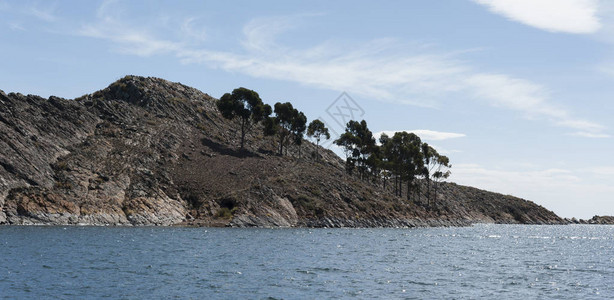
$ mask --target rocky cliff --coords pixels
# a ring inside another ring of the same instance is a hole
[[[296,148],[285,156],[275,156],[275,140],[264,137],[257,129],[248,136],[247,151],[237,151],[238,137],[236,124],[221,117],[213,98],[193,88],[161,79],[127,76],[102,90],[73,100],[0,92],[0,224],[172,225],[176,224],[214,226],[307,226],[320,227],[435,226],[466,225],[479,222],[498,223],[558,224],[567,222],[550,211],[529,201],[445,182],[438,190],[437,203],[427,206],[417,196],[414,202],[399,198],[376,183],[361,181],[344,173],[343,161],[332,152],[321,148],[322,159],[310,158],[316,146],[307,142],[303,144],[300,159]]]

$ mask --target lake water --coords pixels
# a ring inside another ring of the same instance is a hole
[[[478,225],[465,228],[374,229],[261,229],[66,227],[0,227],[0,298],[39,298],[206,299],[286,299],[375,298],[398,299],[416,298],[471,299],[487,298],[514,299],[593,299],[614,298],[614,227],[582,225],[556,226]]]

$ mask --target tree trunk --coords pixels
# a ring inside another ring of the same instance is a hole
[[[280,132],[279,147],[279,154],[280,156],[283,155],[283,149],[284,137]]]
[[[427,205],[430,206],[431,204],[431,182],[430,177],[427,177]]]
[[[407,200],[410,201],[410,181],[407,181],[407,193],[406,197],[407,195]]]
[[[414,190],[413,193],[414,191],[414,195],[415,197],[413,198],[417,199],[417,202],[421,202],[421,188],[419,184],[418,184]]]
[[[240,149],[243,150],[244,148],[244,143],[246,131],[246,120],[244,119],[242,119],[241,124],[241,134]]]
[[[398,188],[399,190],[398,181],[398,175],[395,175],[394,178],[394,193],[396,197],[398,194]]]
[[[392,180],[393,178],[394,192],[395,196],[398,195],[398,191],[397,176],[395,175],[394,174]]]

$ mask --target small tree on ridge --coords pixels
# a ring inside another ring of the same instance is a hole
[[[239,119],[240,130],[241,134],[240,149],[244,149],[244,143],[246,134],[250,131],[253,125],[263,120],[269,115],[271,114],[271,106],[263,103],[257,92],[246,88],[240,87],[229,93],[224,94],[217,103],[217,106],[224,118],[231,120],[237,118]]]
[[[330,134],[328,129],[323,122],[318,119],[314,119],[309,125],[307,131],[307,136],[312,137],[316,140],[316,159],[319,159],[318,149],[319,147],[319,142],[323,136],[326,140],[330,139]]]

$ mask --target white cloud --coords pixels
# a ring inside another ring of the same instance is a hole
[[[601,23],[597,15],[598,7],[598,2],[595,0],[472,0],[477,3],[486,6],[490,11],[504,16],[510,19],[533,27],[552,32],[561,32],[579,34],[593,33],[597,31],[601,28]]]
[[[609,177],[614,176],[614,166],[603,166],[599,167],[594,167],[585,169],[582,171],[589,173],[600,176],[605,176]]]
[[[420,129],[422,130],[405,130],[385,131],[381,131],[373,134],[378,140],[384,132],[388,136],[392,137],[395,132],[401,132],[403,131],[413,133],[419,136],[421,139],[431,141],[438,141],[455,138],[465,137],[467,135],[460,133],[442,132],[438,131],[428,130]]]
[[[570,135],[579,137],[594,138],[608,138],[612,137],[608,134],[600,133],[596,133],[580,131],[579,132],[575,132],[570,134]]]
[[[464,81],[467,86],[471,87],[470,91],[476,97],[487,101],[492,105],[522,112],[527,118],[532,119],[544,118],[548,120],[556,126],[581,130],[585,137],[593,137],[604,134],[598,132],[606,128],[601,125],[590,121],[578,119],[573,117],[570,112],[554,105],[548,101],[551,97],[549,92],[546,88],[526,80],[514,78],[501,74],[475,73],[477,74],[470,74]]]
[[[279,44],[275,37],[294,26],[290,17],[270,18],[259,18],[247,23],[243,30],[244,37],[240,51],[216,51],[188,46],[185,42],[157,38],[146,30],[140,30],[121,21],[113,15],[118,10],[108,8],[114,2],[106,2],[99,10],[99,22],[85,26],[79,31],[81,35],[109,40],[114,43],[116,50],[123,53],[144,56],[159,54],[173,54],[186,64],[205,64],[211,67],[244,74],[255,77],[295,82],[312,87],[348,92],[376,100],[430,107],[440,106],[443,99],[469,95],[490,105],[521,112],[526,118],[545,120],[556,126],[574,129],[593,136],[602,135],[603,126],[587,120],[578,119],[566,110],[553,104],[549,91],[541,85],[508,75],[480,72],[449,54],[426,54],[422,47],[408,47],[389,39],[376,40],[352,48],[331,42],[323,43],[310,48],[296,49]]]
[[[405,103],[422,106],[438,106],[439,99],[458,93],[469,94],[491,105],[518,111],[529,119],[545,119],[554,125],[583,131],[596,135],[604,127],[591,121],[574,118],[568,111],[551,103],[549,91],[542,86],[529,81],[502,74],[494,74],[475,71],[466,64],[443,55],[410,54],[406,55],[388,55],[385,51],[389,49],[376,44],[364,45],[363,50],[336,52],[334,47],[328,51],[323,51],[324,46],[303,50],[288,51],[271,55],[261,51],[249,52],[243,55],[224,52],[214,53],[203,51],[197,56],[186,55],[185,61],[206,63],[229,71],[245,73],[252,76],[292,81],[321,88],[350,91],[355,94],[379,100]],[[252,36],[246,36],[250,49],[279,48],[272,37],[258,32],[257,36],[265,36],[266,45],[255,42],[256,38]],[[244,30],[250,34],[264,30],[260,20],[256,30]],[[386,47],[395,48],[387,42]]]

